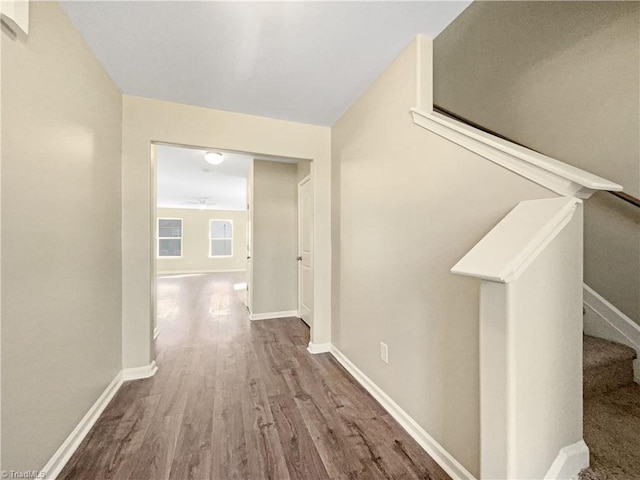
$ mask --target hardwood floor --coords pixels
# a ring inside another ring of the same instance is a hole
[[[329,354],[311,355],[305,350],[309,340],[309,329],[300,319],[290,318],[250,322],[244,304],[244,290],[233,287],[244,280],[240,274],[208,274],[193,276],[159,278],[158,283],[158,311],[160,334],[156,342],[158,371],[154,377],[125,383],[60,474],[59,479],[283,479],[448,479],[447,475]]]

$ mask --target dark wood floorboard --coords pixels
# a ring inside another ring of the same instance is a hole
[[[290,318],[250,322],[244,304],[244,289],[233,286],[244,281],[241,274],[208,274],[158,278],[158,324],[161,332],[156,342],[156,359],[159,369],[154,377],[125,383],[91,430],[60,474],[59,479],[203,480],[260,479],[284,480],[411,479],[443,480],[450,478],[360,385],[329,354],[311,355],[305,350],[309,340],[309,328],[300,319]]]

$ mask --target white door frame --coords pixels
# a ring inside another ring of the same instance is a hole
[[[301,319],[303,317],[302,310],[303,299],[302,298],[302,277],[303,259],[302,261],[303,253],[301,247],[303,235],[302,228],[302,213],[300,199],[300,190],[303,185],[309,183],[311,188],[311,208],[310,217],[311,231],[311,244],[312,244],[310,265],[313,270],[314,266],[314,259],[313,236],[314,223],[313,218],[313,178],[311,173],[310,173],[298,182],[298,210],[297,214],[298,218],[298,226],[297,253],[298,259],[297,263],[298,289],[297,295],[298,303],[297,307],[298,311],[298,315]],[[312,303],[308,316],[310,316],[309,322],[303,319],[312,329],[313,323],[313,305]],[[313,287],[311,292],[313,296]]]
[[[161,131],[152,135],[146,131],[138,135],[133,134],[130,141],[137,145],[136,152],[141,159],[144,152],[149,177],[146,213],[149,229],[143,237],[137,230],[130,235],[134,239],[145,240],[149,247],[144,262],[133,253],[124,256],[135,266],[127,272],[129,275],[150,276],[149,297],[143,299],[148,302],[148,316],[143,320],[148,326],[150,333],[148,340],[141,340],[143,336],[133,334],[145,329],[134,330],[137,324],[134,320],[141,317],[135,317],[131,313],[144,308],[139,302],[124,307],[128,316],[123,321],[123,364],[128,365],[129,358],[144,347],[143,353],[135,355],[144,356],[148,354],[149,361],[154,360],[155,356],[153,352],[154,332],[156,321],[156,277],[155,226],[157,222],[157,166],[155,151],[155,145],[165,145],[196,149],[234,152],[252,155],[287,157],[280,152],[270,152],[268,148],[262,152],[239,148],[220,147],[206,142],[194,142],[192,138],[182,141],[158,139],[170,136]],[[330,269],[330,250],[327,257],[326,245],[331,243],[323,242],[321,256],[328,261],[322,264],[323,282],[318,282],[318,265],[314,265],[314,298],[313,313],[314,325],[311,329],[311,337],[307,350],[312,354],[329,352],[330,343],[317,342],[330,338],[330,307],[327,303],[327,291],[330,299],[331,286],[325,283],[327,264]],[[326,221],[325,211],[319,208],[317,202],[319,188],[321,192],[320,198],[324,198],[327,186],[325,175],[318,186],[315,173],[316,159],[312,157],[296,157],[292,156],[287,158],[298,160],[304,159],[309,161],[313,183],[313,223],[316,224],[318,218]],[[314,257],[318,257],[318,235],[325,237],[326,229],[319,232],[314,227]],[[320,288],[323,293],[321,300],[321,314],[318,318],[318,297],[316,293]],[[138,268],[138,264],[146,264],[148,269],[145,274],[144,268]],[[131,169],[135,162],[130,162],[126,169]],[[163,126],[151,125],[152,130]],[[132,190],[128,188],[126,193],[131,194]],[[326,173],[325,168],[321,172]]]
[[[253,161],[252,163],[247,180],[247,195],[246,199],[247,203],[247,214],[246,237],[247,252],[246,267],[246,278],[247,286],[245,300],[245,304],[250,314],[252,313],[253,303],[253,293],[254,289],[253,282],[253,214],[254,207],[253,198]]]

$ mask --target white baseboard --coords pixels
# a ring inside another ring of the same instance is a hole
[[[581,440],[574,444],[563,447],[556,458],[545,476],[545,480],[568,480],[576,478],[581,470],[589,466],[589,450],[584,440]]]
[[[246,272],[246,269],[218,269],[214,270],[194,270],[164,271],[160,271],[156,272],[158,276],[186,275],[195,274],[200,274],[223,273]]]
[[[84,438],[96,422],[103,411],[116,394],[125,381],[147,378],[153,376],[156,372],[158,368],[153,360],[149,365],[141,367],[125,369],[121,370],[97,400],[63,443],[47,463],[42,470],[47,480],[54,480],[62,470]]]
[[[584,333],[593,336],[624,344],[636,350],[640,359],[640,327],[635,322],[596,292],[585,284],[584,286],[583,301],[585,310],[584,321]],[[640,363],[637,359],[634,363],[635,381],[640,384]]]
[[[336,359],[392,416],[423,449],[454,479],[462,479],[475,480],[472,474],[468,471],[414,420],[379,387],[357,367],[341,352],[336,347],[332,345],[331,352]]]
[[[324,353],[331,352],[332,346],[332,344],[330,343],[314,344],[313,342],[309,342],[307,349],[311,354],[319,354]]]
[[[43,468],[42,471],[46,476],[44,478],[51,480],[56,478],[59,474],[106,407],[118,391],[123,382],[122,371],[118,374],[104,391],[71,433]]]
[[[278,312],[256,313],[258,314],[250,313],[248,318],[252,321],[259,320],[264,320],[280,318],[293,317],[298,317],[298,311],[282,311]]]
[[[156,373],[158,368],[154,359],[149,365],[139,367],[123,369],[121,373],[123,381],[127,381],[148,378],[152,376]]]

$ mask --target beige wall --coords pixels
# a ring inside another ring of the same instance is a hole
[[[640,198],[640,4],[636,2],[525,2],[475,2],[436,38],[434,45],[434,100],[436,104],[541,152],[621,184],[628,193]],[[640,324],[640,210],[604,193],[599,193],[585,203],[585,282]]]
[[[253,298],[252,313],[256,314],[297,310],[297,165],[255,160],[253,166],[253,177],[252,181],[253,191],[253,281],[251,286],[253,290]]]
[[[297,178],[298,182],[305,178],[307,176],[311,174],[311,162],[309,161],[302,160],[297,163]]]
[[[156,215],[160,218],[183,218],[183,228],[182,257],[176,258],[166,258],[158,257],[156,262],[158,274],[171,273],[208,272],[242,270],[246,270],[246,229],[247,215],[246,211],[221,211],[215,210],[177,209],[159,208]],[[231,257],[209,257],[209,221],[217,219],[224,220],[231,220],[233,225],[233,244]]]
[[[585,283],[640,325],[640,209],[613,196],[604,192],[599,192],[585,203],[585,252],[584,273]]]
[[[20,471],[42,468],[121,369],[121,225],[120,221],[121,129],[121,95],[56,2],[32,2],[29,38],[12,40],[2,32],[2,279],[2,468]]]
[[[0,471],[3,470],[2,455],[2,450],[3,446],[2,439],[2,371],[2,364],[2,277],[1,273],[2,257],[2,234],[2,217],[1,213],[2,203],[2,158],[3,154],[2,147],[2,139],[0,133]],[[3,46],[5,41],[11,41],[0,29],[0,71],[1,73],[3,68],[2,55]],[[2,113],[2,76],[0,72],[0,111]],[[0,114],[0,131],[1,129],[2,118]]]
[[[479,281],[452,275],[449,269],[511,209],[521,200],[550,197],[554,194],[448,141],[412,124],[409,108],[416,106],[417,51],[415,41],[398,57],[332,128],[334,219],[334,267],[334,298],[339,302],[334,311],[331,340],[343,353],[419,423],[432,436],[473,474],[479,474],[479,354],[478,349]],[[380,340],[389,346],[389,364],[380,361]]]
[[[155,221],[154,184],[155,165],[150,153],[150,144],[155,141],[310,160],[314,160],[314,216],[316,228],[314,232],[316,262],[314,287],[315,309],[314,324],[311,334],[313,343],[324,343],[330,341],[331,321],[331,265],[330,186],[331,178],[330,145],[331,132],[328,128],[165,102],[123,95],[123,181],[122,186],[123,264],[123,359],[125,367],[136,367],[148,364],[153,359],[152,336],[155,301],[149,286],[155,277],[153,247]]]

